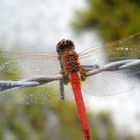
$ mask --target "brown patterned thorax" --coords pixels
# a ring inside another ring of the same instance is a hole
[[[68,73],[78,72],[80,69],[80,65],[78,61],[78,55],[75,51],[71,50],[72,51],[65,51],[61,59],[62,59],[61,62],[63,63],[64,69],[65,72]]]

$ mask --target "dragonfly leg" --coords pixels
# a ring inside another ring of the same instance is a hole
[[[80,79],[83,81],[87,80],[86,79],[86,74],[87,74],[86,70],[82,65],[80,68],[80,72],[79,70],[80,74]]]
[[[63,76],[63,82],[66,86],[70,81],[69,76]]]
[[[93,71],[99,71],[100,70],[100,66],[96,64],[92,65],[81,65],[81,72],[80,73],[82,77],[81,76],[81,81],[83,77],[85,79],[82,81],[86,80],[87,77],[91,75],[92,75]]]
[[[81,72],[80,75],[81,80],[84,81],[86,80],[86,72]]]
[[[67,85],[70,81],[69,77],[69,73],[66,73],[62,67],[62,71],[59,73],[62,74],[63,78],[62,76],[62,80],[63,84]]]
[[[61,79],[59,80],[60,86],[60,99],[63,100],[65,99],[64,92],[64,86],[63,82],[64,84],[63,79]]]

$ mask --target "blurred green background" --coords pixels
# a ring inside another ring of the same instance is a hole
[[[83,136],[81,128],[74,101],[61,101],[60,99],[54,98],[52,103],[48,104],[38,105],[4,104],[0,104],[0,140],[82,140]],[[87,5],[85,10],[79,10],[75,9],[74,12],[77,14],[72,17],[71,24],[75,32],[82,32],[85,30],[89,30],[95,32],[101,36],[104,41],[110,41],[118,39],[125,37],[129,35],[140,31],[140,1],[136,0],[99,0],[87,0]],[[112,115],[110,111],[92,112],[88,110],[88,114],[89,122],[91,129],[91,133],[94,140],[140,140],[140,135],[133,132],[128,131],[128,129],[122,129],[115,125]],[[20,73],[15,75],[5,72],[0,72],[0,79],[15,79],[19,77]],[[0,56],[0,65],[5,61]],[[5,46],[1,45],[0,51],[4,50]]]
[[[86,9],[82,11],[79,11],[79,10],[76,12],[77,16],[76,15],[77,20],[74,20],[73,24],[75,28],[74,28],[77,32],[81,32],[84,30],[89,30],[96,31],[103,39],[103,40],[108,42],[111,41],[121,39],[128,36],[132,34],[134,34],[140,31],[140,8],[139,10],[140,5],[140,1],[136,0],[123,0],[125,1],[119,0],[87,0],[88,5]]]

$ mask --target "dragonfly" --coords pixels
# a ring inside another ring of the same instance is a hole
[[[106,96],[118,94],[123,93],[132,89],[139,87],[139,82],[136,83],[135,76],[140,74],[140,33],[137,33],[126,38],[108,43],[104,43],[96,45],[81,52],[77,53],[74,42],[68,39],[61,39],[56,46],[56,53],[19,53],[0,51],[0,72],[1,76],[0,81],[0,102],[5,103],[24,103],[33,104],[37,100],[39,101],[36,103],[42,103],[44,100],[47,101],[49,97],[45,98],[46,92],[52,89],[47,88],[44,95],[42,91],[36,96],[32,95],[36,93],[34,89],[36,86],[47,85],[58,91],[57,87],[59,88],[60,94],[60,99],[64,100],[66,98],[67,92],[69,92],[71,87],[75,100],[85,140],[92,140],[91,136],[88,121],[86,114],[86,110],[85,105],[83,99],[82,93],[89,93],[90,95],[101,96]],[[22,73],[22,80],[15,79],[13,75],[20,74]],[[25,94],[25,92],[20,90],[25,88],[29,89],[29,94]],[[5,77],[2,75],[9,75],[6,77],[11,77],[11,79],[2,79]],[[19,91],[22,93],[20,97]],[[14,91],[19,90],[17,93]],[[41,96],[40,98],[37,96]]]

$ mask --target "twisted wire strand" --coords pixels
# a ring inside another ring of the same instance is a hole
[[[14,88],[21,87],[30,87],[39,86],[45,84],[46,84],[53,81],[60,80],[61,78],[61,76],[57,76],[55,77],[34,77],[26,79],[19,80],[13,81],[15,80],[0,80],[0,91],[2,91]]]
[[[126,60],[123,60],[112,62],[101,67],[99,66],[96,68],[94,68],[87,73],[87,77],[90,76],[92,76],[96,74],[100,73],[104,71],[115,71],[127,69],[132,68],[136,66],[140,65],[140,59],[130,59]]]
[[[53,81],[60,80],[62,79],[62,76],[58,75],[54,77],[34,77],[26,79],[19,80],[13,81],[15,80],[0,80],[0,91],[2,91],[14,88],[21,87],[30,87],[39,86],[45,84],[46,84]],[[92,68],[93,66],[93,69],[90,69],[90,72],[89,70],[86,76],[89,77],[87,76],[92,76],[96,74],[100,73],[104,71],[116,71],[126,69],[132,68],[132,67],[140,65],[140,59],[127,59],[129,60],[124,60],[112,62],[101,67],[96,65],[97,67],[94,66],[84,65],[85,69],[86,67],[90,67]]]

